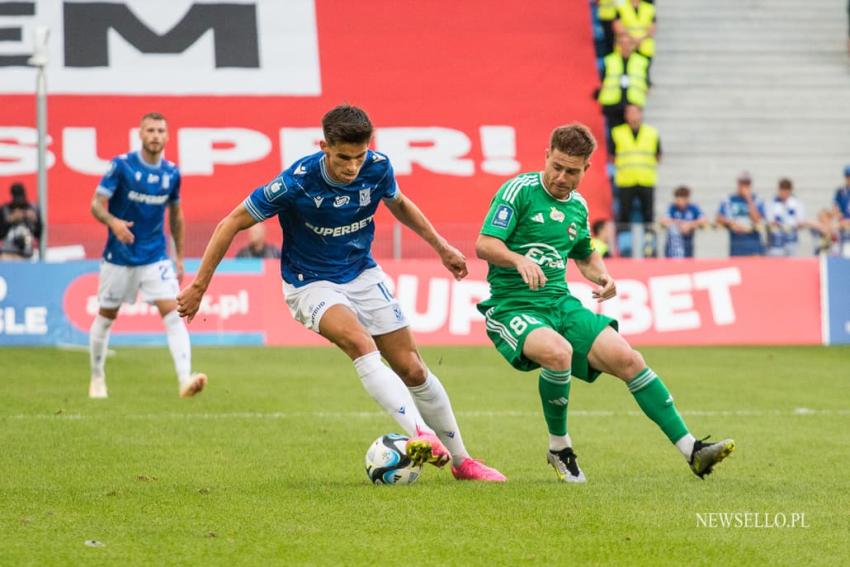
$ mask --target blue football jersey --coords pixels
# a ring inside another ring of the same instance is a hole
[[[671,203],[668,209],[668,217],[674,220],[691,221],[697,220],[702,218],[703,214],[701,210],[696,204],[690,203],[683,209],[678,208],[675,203]],[[677,232],[679,238],[683,239],[686,242],[692,242],[695,233],[681,234]]]
[[[746,226],[752,226],[752,221],[749,215],[749,207],[745,198],[736,193],[731,195],[721,202],[718,214],[737,222]],[[765,207],[763,201],[755,195],[752,195],[752,199],[755,204],[758,211],[763,218],[765,215]]]
[[[334,181],[327,172],[324,152],[318,152],[297,161],[266,185],[256,189],[244,200],[244,205],[254,220],[261,221],[277,215],[284,236],[281,257],[281,277],[289,284],[299,287],[315,281],[349,282],[365,270],[377,265],[371,254],[371,245],[374,238],[374,215],[381,199],[394,200],[400,195],[389,159],[384,154],[369,150],[357,178],[349,184]]]
[[[156,165],[146,164],[137,151],[115,157],[97,188],[97,193],[109,197],[108,207],[109,213],[120,219],[134,223],[130,229],[134,235],[134,242],[128,245],[120,242],[110,229],[103,257],[106,261],[117,265],[134,266],[150,264],[167,258],[164,224],[165,211],[168,204],[179,202],[180,174],[176,165],[163,159]]]
[[[693,221],[702,218],[703,214],[700,208],[696,205],[692,203],[688,204],[685,209],[679,209],[674,202],[668,207],[668,217],[675,220]]]

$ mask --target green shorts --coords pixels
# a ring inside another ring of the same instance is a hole
[[[593,343],[597,336],[608,326],[618,330],[617,321],[607,316],[596,314],[582,305],[580,301],[571,295],[566,295],[553,305],[543,306],[526,305],[494,301],[490,299],[478,304],[477,308],[485,316],[487,335],[505,359],[515,368],[522,371],[536,370],[540,366],[522,354],[524,342],[531,331],[541,327],[551,328],[564,337],[572,346],[573,350],[571,371],[573,376],[588,382],[593,382],[602,372],[590,366],[587,357]]]

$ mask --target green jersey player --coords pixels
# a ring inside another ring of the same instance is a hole
[[[494,197],[476,245],[476,254],[488,262],[491,297],[477,306],[485,316],[487,334],[501,354],[518,370],[529,371],[540,368],[539,391],[550,438],[547,459],[563,482],[585,482],[567,431],[567,414],[572,376],[592,383],[603,371],[623,380],[645,415],[655,422],[689,462],[693,472],[702,478],[735,449],[732,438],[714,443],[696,439],[687,428],[661,378],[648,367],[642,356],[617,331],[617,320],[590,311],[570,294],[565,277],[568,258],[573,260],[583,277],[599,286],[592,294],[600,302],[616,296],[616,286],[600,255],[591,246],[587,204],[577,190],[597,143],[585,125],[572,124],[554,129],[542,172],[524,173],[506,182]]]

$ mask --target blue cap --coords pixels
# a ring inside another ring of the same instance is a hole
[[[844,167],[844,173],[845,177],[850,177],[850,164],[849,164]]]

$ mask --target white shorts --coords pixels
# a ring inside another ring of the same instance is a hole
[[[387,278],[379,266],[366,270],[353,280],[344,284],[338,284],[327,281],[313,282],[297,288],[283,281],[283,292],[292,316],[303,325],[318,334],[320,319],[331,306],[341,304],[352,310],[370,335],[381,335],[389,333],[409,325],[396,299],[390,292],[386,284]]]
[[[102,261],[100,267],[98,297],[100,308],[112,309],[120,307],[122,303],[134,303],[139,292],[143,301],[150,303],[160,300],[176,299],[179,292],[179,286],[173,265],[170,260],[163,260],[155,263],[139,266],[124,266]]]

